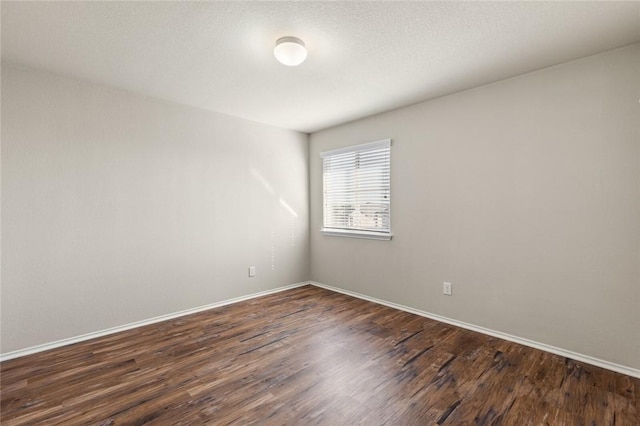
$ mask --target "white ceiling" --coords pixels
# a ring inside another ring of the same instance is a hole
[[[311,132],[354,119],[470,88],[627,44],[640,40],[640,2],[116,2],[2,2],[2,59],[26,65],[285,128]],[[291,35],[302,38],[309,48],[308,60],[296,69],[283,66],[274,59],[272,51],[276,38]]]

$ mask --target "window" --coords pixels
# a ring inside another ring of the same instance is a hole
[[[391,240],[390,219],[390,153],[391,139],[386,140],[359,145],[328,151],[321,153],[323,164],[323,224],[322,233],[328,235]]]

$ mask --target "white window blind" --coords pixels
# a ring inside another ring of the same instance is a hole
[[[366,238],[391,239],[390,212],[390,153],[391,139],[338,149],[321,153],[323,164],[323,233],[329,235],[337,235]]]

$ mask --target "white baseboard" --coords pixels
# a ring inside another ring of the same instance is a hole
[[[159,316],[152,318],[131,323],[81,335],[56,341],[35,346],[10,352],[4,354],[0,354],[0,362],[32,354],[76,343],[147,325],[219,307],[287,290],[307,285],[310,283],[306,281],[255,293],[226,300]]]
[[[343,289],[312,281],[297,283],[243,296],[156,317],[86,334],[39,345],[2,354],[0,354],[0,362],[68,345],[155,323],[255,298],[307,285],[311,285],[351,296],[449,324],[541,350],[634,377],[640,378],[640,370],[549,345],[460,321],[424,311]]]
[[[309,284],[322,288],[351,296],[421,316],[459,327],[523,345],[596,366],[630,376],[640,378],[640,370],[589,356],[542,343],[486,328],[445,317],[402,305],[343,289],[316,282],[310,281]]]

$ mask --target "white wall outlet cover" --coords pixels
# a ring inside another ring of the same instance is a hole
[[[452,295],[452,284],[448,282],[444,282],[443,285],[443,293],[446,295]]]
[[[249,277],[254,277],[256,273],[256,270],[255,266],[250,266],[249,269]]]

